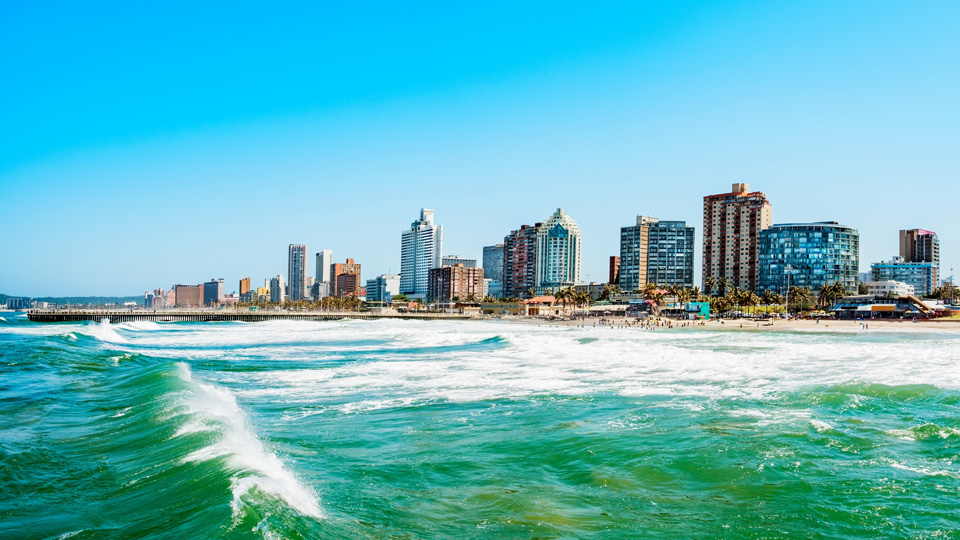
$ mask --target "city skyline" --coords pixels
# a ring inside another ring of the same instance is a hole
[[[443,216],[445,252],[482,259],[482,247],[499,243],[510,230],[562,208],[576,218],[583,238],[581,281],[605,282],[610,258],[619,252],[618,230],[639,214],[686,222],[703,233],[700,198],[741,181],[766,194],[773,205],[773,224],[836,220],[861,231],[860,272],[898,253],[898,230],[924,228],[940,234],[942,277],[960,262],[960,227],[948,210],[960,171],[958,144],[960,73],[949,68],[960,50],[951,25],[960,13],[957,3],[935,2],[910,11],[892,3],[716,4],[695,2],[679,6],[626,3],[595,11],[555,5],[435,6],[413,18],[398,6],[301,7],[279,15],[233,6],[230,25],[219,23],[223,7],[193,8],[187,17],[176,5],[152,13],[139,6],[113,6],[114,18],[98,18],[96,9],[62,6],[53,18],[40,5],[5,6],[0,26],[1,67],[14,83],[0,88],[0,192],[2,224],[0,294],[39,296],[137,294],[155,288],[222,277],[232,292],[241,277],[283,274],[286,245],[299,242],[356,258],[374,275],[400,272],[394,236],[415,208],[433,208]],[[278,206],[244,204],[275,192],[297,194]],[[246,30],[261,36],[255,46],[235,36]],[[695,283],[701,283],[702,253],[695,254]],[[911,211],[894,206],[905,194],[913,198]]]

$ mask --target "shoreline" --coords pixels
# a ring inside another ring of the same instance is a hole
[[[897,319],[847,320],[823,319],[819,321],[808,319],[714,319],[707,321],[676,320],[665,318],[638,319],[634,317],[595,317],[567,320],[512,315],[502,316],[483,316],[429,312],[394,314],[361,312],[241,312],[194,310],[123,311],[105,310],[35,310],[26,314],[34,322],[45,323],[95,321],[107,319],[111,322],[124,322],[140,320],[150,320],[156,322],[225,322],[234,321],[257,322],[268,320],[336,320],[345,318],[363,320],[386,319],[412,320],[483,321],[498,321],[551,326],[629,328],[647,330],[683,330],[692,329],[734,331],[793,331],[840,332],[882,330],[908,331],[921,330],[947,332],[960,332],[960,319],[920,319],[916,321]]]
[[[600,319],[560,320],[525,318],[509,319],[516,321],[561,326],[584,326],[588,328],[605,326],[613,328],[667,330],[691,330],[702,329],[732,331],[748,331],[757,332],[772,331],[867,332],[874,330],[930,330],[952,332],[960,332],[960,319],[906,320],[893,320],[879,319],[866,321],[821,319],[818,324],[816,320],[800,319],[770,319],[766,320],[746,319],[714,319],[707,321],[679,321],[665,318],[644,320],[647,324],[636,322],[636,318],[615,317],[617,318],[604,318],[605,324],[600,324]]]

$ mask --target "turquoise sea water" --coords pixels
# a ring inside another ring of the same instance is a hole
[[[393,538],[960,538],[960,335],[925,331],[806,333],[544,327],[520,323],[379,321],[158,324],[153,323],[37,325],[6,312],[0,321],[0,538],[138,539],[143,538]]]

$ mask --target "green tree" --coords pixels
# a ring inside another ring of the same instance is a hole
[[[795,307],[799,311],[807,308],[814,302],[816,295],[808,287],[792,287],[788,293],[788,300],[791,307]]]
[[[678,303],[684,305],[690,301],[691,295],[690,291],[686,288],[680,285],[671,285],[668,289],[671,295],[673,295]]]
[[[608,301],[614,295],[620,294],[620,287],[617,285],[612,285],[608,283],[604,285],[598,298],[600,300]]]
[[[663,296],[659,293],[660,287],[655,283],[646,283],[640,293],[645,300],[655,300],[658,295]]]
[[[779,304],[783,303],[783,297],[773,291],[768,289],[761,295],[761,300],[764,305],[770,305]]]
[[[705,291],[708,295],[712,295],[714,289],[717,285],[716,279],[712,276],[707,276],[704,280]]]
[[[717,281],[717,285],[720,289],[719,294],[721,296],[725,296],[728,288],[730,286],[730,282],[727,277],[722,277]]]

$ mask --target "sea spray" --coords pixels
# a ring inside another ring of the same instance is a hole
[[[253,432],[245,414],[229,391],[216,385],[195,381],[188,365],[181,362],[177,364],[179,376],[192,386],[185,401],[186,414],[203,419],[198,423],[193,419],[178,431],[175,436],[206,430],[216,430],[218,434],[216,442],[211,446],[198,450],[183,458],[184,462],[203,461],[227,455],[230,468],[238,471],[233,480],[233,508],[236,515],[242,511],[242,498],[255,487],[261,491],[280,497],[298,511],[308,516],[319,518],[322,514],[315,494],[301,484],[274,453],[267,451]]]

